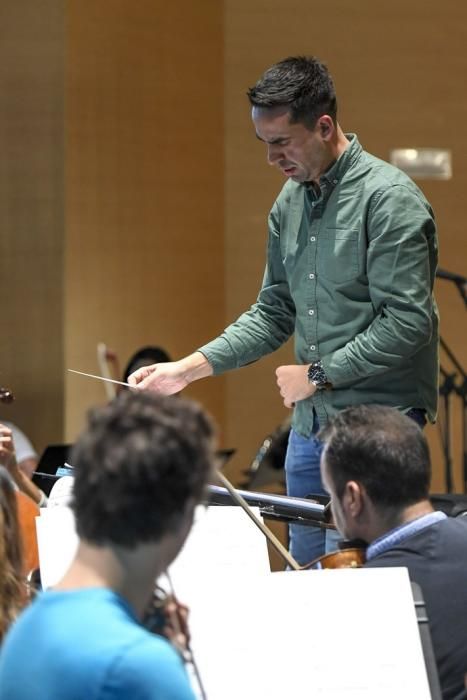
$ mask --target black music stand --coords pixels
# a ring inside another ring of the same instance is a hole
[[[426,611],[425,604],[421,588],[417,583],[411,581],[412,594],[414,602],[419,632],[424,658],[428,681],[432,700],[442,700],[442,695],[439,680],[438,671],[435,659],[429,626],[429,621]]]
[[[330,509],[329,497],[298,498],[267,493],[241,490],[236,489],[237,493],[251,506],[259,507],[262,517],[288,522],[292,521],[299,524],[323,528],[328,528],[331,514]],[[208,485],[207,501],[211,505],[238,505],[234,500],[226,488],[214,485]]]
[[[464,493],[467,493],[467,447],[466,443],[467,437],[467,376],[461,364],[442,337],[439,342],[441,347],[455,368],[456,372],[450,373],[440,365],[440,372],[444,380],[439,389],[439,394],[443,397],[444,415],[444,435],[440,424],[440,432],[445,464],[446,491],[450,493],[453,487],[452,474],[451,429],[451,398],[454,394],[458,396],[461,402],[463,415],[462,442],[463,488]],[[467,305],[467,278],[462,276],[439,268],[436,273],[436,277],[453,282],[461,295],[465,305]],[[456,383],[457,373],[460,377],[460,383]]]
[[[65,467],[72,444],[53,444],[46,447],[40,458],[36,471],[33,475],[32,479],[35,484],[48,496],[56,480],[65,474],[60,472],[59,469]]]

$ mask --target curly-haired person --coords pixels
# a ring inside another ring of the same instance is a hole
[[[0,696],[14,700],[69,700],[122,698],[136,700],[192,700],[194,696],[180,656],[165,638],[150,632],[140,623],[154,590],[154,582],[178,554],[191,528],[195,507],[202,497],[213,464],[213,429],[208,418],[195,403],[179,398],[158,397],[144,392],[125,392],[110,404],[91,413],[87,427],[76,443],[72,457],[76,472],[72,506],[80,540],[76,556],[64,577],[54,588],[40,595],[11,629],[0,655]],[[24,673],[24,658],[28,660],[28,674]]]

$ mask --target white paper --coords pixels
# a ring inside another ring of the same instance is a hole
[[[207,508],[199,505],[195,513],[195,522],[184,547],[170,570],[178,597],[182,599],[186,586],[190,593],[196,585],[203,587],[206,577],[230,579],[234,576],[249,575],[269,571],[269,564],[266,541],[263,535],[240,508],[233,506],[214,506]],[[41,515],[36,518],[36,525],[42,584],[45,589],[56,584],[65,573],[71,563],[77,549],[78,539],[75,528],[74,516],[70,508],[58,505],[51,508],[41,509]],[[66,480],[72,477],[62,477]]]
[[[72,497],[74,481],[74,477],[68,475],[62,477],[56,481],[51,490],[48,499],[48,503],[47,507],[50,508],[69,505]]]
[[[200,506],[196,509],[194,525],[181,552],[170,568],[170,575],[178,597],[182,600],[187,595],[191,596],[194,590],[205,587],[207,580],[223,581],[224,590],[231,580],[244,577],[248,579],[254,574],[264,574],[270,572],[266,538],[241,508],[236,506]],[[259,517],[259,509],[253,508],[253,512]]]
[[[407,569],[350,569],[269,573],[265,539],[238,507],[198,508],[195,525],[185,546],[170,571],[176,594],[190,609],[189,623],[193,650],[209,700],[306,700],[431,700]],[[76,551],[77,539],[71,509],[58,507],[44,510],[37,520],[40,567],[45,588],[56,583],[66,571]]]
[[[235,580],[235,589],[223,590],[215,579],[206,579],[204,592],[198,588],[193,592],[190,614],[192,648],[209,700],[263,699],[268,700],[300,699],[323,700],[431,700],[408,575],[406,569],[342,569],[304,572],[283,572]]]
[[[56,584],[64,575],[72,562],[78,546],[78,538],[75,528],[74,516],[70,508],[61,506],[41,509],[41,515],[36,518],[36,526],[42,587],[46,589]]]

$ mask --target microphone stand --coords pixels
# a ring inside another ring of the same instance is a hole
[[[453,489],[452,466],[451,439],[451,396],[456,387],[455,381],[456,373],[449,374],[440,364],[440,372],[444,380],[439,387],[439,395],[443,397],[444,415],[444,431],[440,421],[440,437],[443,451],[445,467],[445,485],[447,493],[451,493]]]
[[[450,394],[455,393],[460,398],[462,407],[462,446],[463,490],[467,494],[467,448],[466,444],[467,434],[467,376],[461,364],[442,337],[440,337],[440,346],[454,366],[457,372],[450,374],[440,365],[440,370],[444,380],[439,389],[440,395],[444,397],[445,427],[445,433],[442,439],[445,461],[446,487],[448,493],[452,491],[452,473],[450,409]],[[467,278],[462,276],[439,268],[436,273],[436,277],[454,282],[466,306],[467,306]],[[462,381],[458,385],[455,380],[458,373]]]
[[[462,445],[463,486],[464,493],[467,493],[467,447],[466,443],[467,437],[467,376],[462,366],[453,353],[441,337],[440,342],[442,348],[453,364],[460,376],[461,380],[460,385],[453,381],[451,390],[460,398],[462,409],[462,435],[461,439]],[[457,374],[452,374],[452,379]]]

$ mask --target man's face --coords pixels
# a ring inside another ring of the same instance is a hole
[[[347,514],[345,504],[345,491],[342,501],[338,498],[329,468],[326,461],[326,447],[322,452],[320,464],[322,482],[325,489],[328,493],[331,499],[331,509],[334,522],[339,532],[344,539],[353,539],[359,536],[353,531],[352,522],[352,518]]]
[[[290,112],[283,108],[275,108],[271,109],[252,107],[252,117],[258,138],[267,145],[267,157],[269,164],[277,166],[285,176],[299,183],[314,181],[318,182],[320,177],[327,168],[330,160],[326,143],[322,134],[323,130],[322,121],[330,118],[321,117],[311,131],[302,123],[290,123]],[[327,122],[324,127],[328,128]]]

